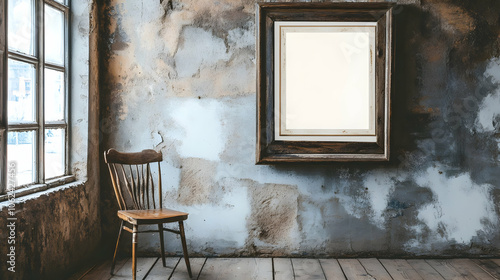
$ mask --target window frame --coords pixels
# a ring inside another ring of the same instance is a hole
[[[0,201],[6,200],[8,192],[14,191],[17,196],[36,192],[67,183],[75,180],[74,176],[69,174],[70,154],[69,140],[70,130],[70,120],[69,107],[71,94],[70,90],[71,86],[70,76],[71,34],[70,22],[71,18],[70,0],[65,0],[63,4],[53,0],[33,0],[34,8],[34,44],[35,48],[33,56],[8,49],[8,0],[0,0],[0,13],[5,19],[0,25],[0,75],[2,79],[0,83],[0,107],[2,112],[0,118]],[[34,86],[36,90],[34,94],[35,104],[35,122],[8,123],[8,60],[13,60],[28,63],[35,66],[36,72]],[[8,132],[22,132],[24,131],[33,131],[36,150],[34,155],[36,168],[34,182],[28,184],[17,186],[13,189],[8,187],[13,185],[9,182],[9,164],[7,160],[8,146]],[[51,7],[63,13],[64,51],[64,62],[63,66],[45,61],[45,11],[46,5]],[[64,73],[64,121],[45,121],[45,69],[60,71]],[[44,177],[46,164],[45,160],[45,135],[47,129],[64,129],[64,166],[63,175],[49,178]]]

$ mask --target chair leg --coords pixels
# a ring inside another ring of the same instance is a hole
[[[133,225],[132,242],[132,275],[133,280],[136,280],[136,272],[137,258],[136,254],[137,242],[137,225]]]
[[[121,222],[119,231],[118,236],[114,253],[111,267],[111,271],[110,274],[113,275],[115,266],[117,253],[119,245],[119,240],[120,242],[121,235],[123,228],[123,223],[124,225],[123,219]]]
[[[161,255],[162,259],[163,267],[166,267],[165,253],[164,246],[163,224],[158,224],[158,227],[160,239],[160,243]]]
[[[189,260],[187,248],[185,235],[184,230],[183,221],[179,221],[179,228],[180,232],[183,251],[185,261],[188,272],[190,278],[192,278],[192,274]]]

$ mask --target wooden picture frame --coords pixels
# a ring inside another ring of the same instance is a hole
[[[392,54],[392,3],[258,3],[257,8],[257,138],[256,164],[269,164],[283,162],[373,161],[389,161],[390,101]]]

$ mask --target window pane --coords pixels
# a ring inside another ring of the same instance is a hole
[[[63,0],[56,0],[54,1],[62,4],[65,4],[65,1]]]
[[[59,176],[64,175],[65,167],[65,129],[46,129],[45,132],[45,178],[48,179]]]
[[[59,71],[49,69],[45,69],[45,122],[60,120],[64,120],[64,104],[65,98],[64,77],[64,73]]]
[[[8,61],[8,119],[9,123],[16,122],[31,122],[35,121],[35,90],[36,86],[35,77],[35,67],[34,65],[10,59]]]
[[[61,65],[65,64],[64,63],[64,13],[47,5],[45,5],[45,61]]]
[[[36,158],[35,153],[35,135],[34,131],[26,131],[24,132],[9,132],[8,137],[7,158],[8,162],[16,161],[17,173],[17,184],[18,186],[27,184],[35,182],[35,174],[36,170],[35,165]]]
[[[8,0],[8,45],[10,50],[21,52],[27,54],[34,55],[34,0]]]

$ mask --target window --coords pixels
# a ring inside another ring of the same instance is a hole
[[[68,153],[67,149],[68,137],[68,44],[69,0],[3,0],[0,10],[7,14],[7,25],[6,32],[0,32],[0,36],[6,36],[5,52],[2,59],[7,61],[1,78],[8,83],[3,85],[1,106],[3,131],[0,140],[6,138],[6,143],[2,143],[1,152],[7,154],[1,158],[3,169],[2,186],[6,186],[6,168],[11,162],[15,162],[16,170],[17,188],[33,185],[44,185],[68,174]],[[8,189],[0,187],[0,194],[5,194]]]

